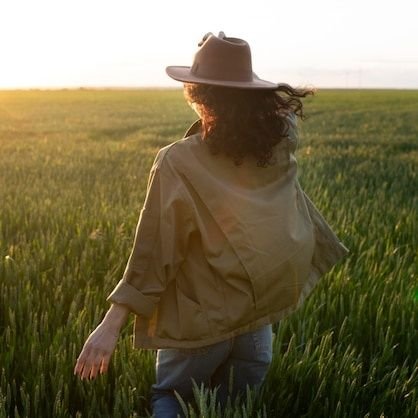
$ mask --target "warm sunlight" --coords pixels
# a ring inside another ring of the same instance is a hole
[[[401,87],[418,88],[418,27],[415,22],[418,6],[413,0],[401,0],[395,3],[387,0],[353,1],[329,0],[289,2],[280,2],[272,0],[260,1],[255,4],[236,1],[228,2],[217,0],[202,4],[189,0],[177,2],[125,0],[119,1],[76,0],[71,2],[7,0],[0,4],[0,41],[1,49],[0,88],[105,86],[177,86],[164,72],[166,65],[189,65],[200,38],[208,31],[216,32],[223,30],[227,35],[247,39],[252,48],[254,69],[260,77],[297,84],[311,84],[327,87]]]

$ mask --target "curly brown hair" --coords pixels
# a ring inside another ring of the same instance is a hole
[[[184,83],[184,95],[189,104],[197,105],[202,121],[202,138],[207,143],[212,154],[222,153],[231,158],[236,165],[240,165],[246,156],[256,157],[258,166],[265,167],[273,163],[272,159],[274,146],[288,138],[289,124],[288,116],[293,113],[303,119],[305,118],[301,98],[314,94],[314,89],[297,89],[285,84],[279,84],[277,90],[248,89],[234,88],[204,84]]]

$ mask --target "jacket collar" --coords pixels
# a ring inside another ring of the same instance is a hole
[[[202,122],[201,124],[201,119],[198,119],[191,125],[185,133],[183,137],[184,138],[195,134],[200,132],[201,130]]]

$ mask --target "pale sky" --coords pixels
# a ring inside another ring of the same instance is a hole
[[[173,81],[164,73],[167,65],[191,65],[198,43],[206,32],[217,33],[222,30],[228,36],[242,38],[248,41],[252,51],[253,69],[259,77],[276,82],[284,82],[294,85],[312,85],[318,87],[355,87],[418,88],[418,0],[289,0],[285,1],[261,0],[253,1],[145,0],[0,0],[0,88],[123,87],[163,86],[181,87],[181,83]]]

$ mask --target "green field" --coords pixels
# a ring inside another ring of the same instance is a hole
[[[99,323],[110,304],[104,300],[121,277],[128,258],[151,164],[158,148],[180,138],[195,116],[183,100],[181,91],[83,91],[0,91],[0,417],[149,417],[149,391],[154,378],[154,352],[132,349],[132,316],[123,330],[108,373],[90,382],[72,375],[75,361],[89,332]],[[273,363],[261,395],[229,408],[226,417],[418,417],[418,324],[417,237],[418,91],[321,91],[305,102],[309,119],[300,124],[299,172],[301,184],[351,252],[347,258],[324,277],[302,308],[276,327]],[[204,404],[206,393],[198,395],[201,411],[195,416],[216,417],[216,411]]]

